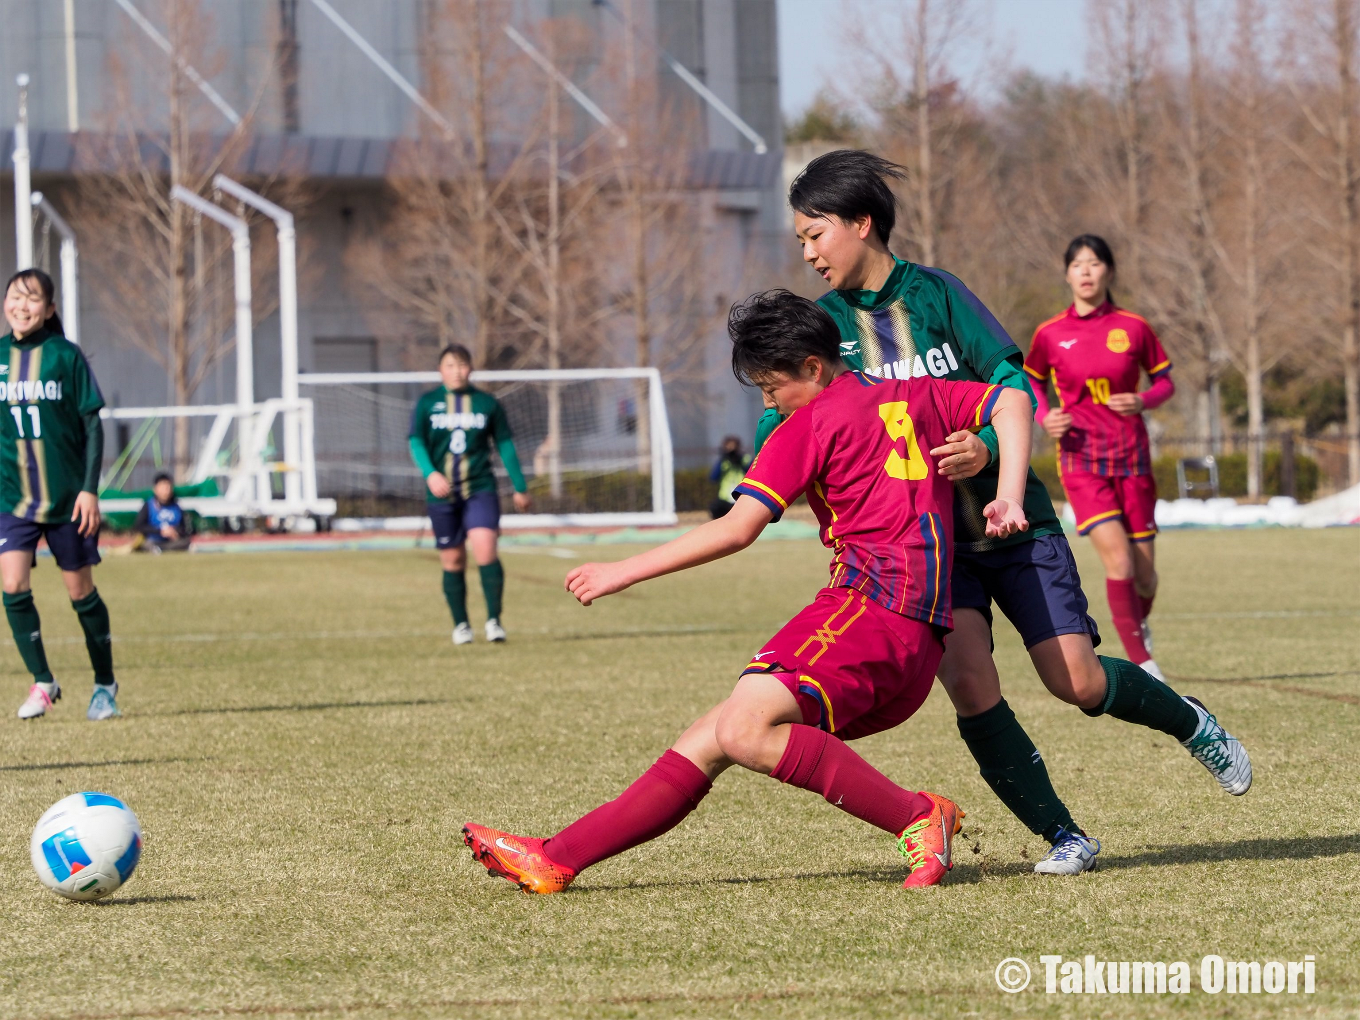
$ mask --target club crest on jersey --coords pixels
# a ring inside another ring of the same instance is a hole
[[[1106,344],[1108,349],[1114,353],[1121,354],[1129,350],[1131,346],[1131,341],[1126,331],[1122,329],[1117,328],[1111,330],[1107,336]]]

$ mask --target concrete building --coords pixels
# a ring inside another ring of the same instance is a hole
[[[213,58],[203,75],[234,110],[256,109],[256,135],[246,159],[248,172],[268,174],[286,157],[303,166],[313,196],[298,224],[300,240],[314,255],[300,302],[300,361],[303,372],[405,368],[398,346],[378,340],[356,303],[343,258],[358,212],[383,206],[395,146],[419,131],[420,111],[310,0],[198,0],[210,21]],[[602,61],[632,13],[639,64],[655,75],[659,94],[691,110],[703,142],[690,156],[690,187],[698,197],[705,249],[703,289],[714,308],[738,299],[735,282],[757,278],[751,267],[775,264],[783,239],[775,0],[516,0],[513,22],[528,31],[543,17],[578,20]],[[120,63],[145,122],[165,121],[164,101],[153,83],[165,59],[118,0],[0,0],[5,32],[0,47],[0,131],[6,157],[0,170],[9,189],[18,73],[28,73],[33,185],[61,206],[80,174],[73,136],[105,131],[113,116],[112,62]],[[715,314],[707,344],[705,378],[667,381],[683,399],[674,400],[672,425],[679,464],[701,464],[725,433],[750,436],[759,408],[758,394],[742,391],[731,378],[723,319]],[[82,296],[82,338],[110,404],[129,406],[168,403],[165,374],[147,355],[114,341],[88,288]],[[424,89],[419,51],[431,0],[331,0],[331,5],[418,89]],[[276,315],[256,325],[255,391],[258,399],[279,394],[279,333]],[[769,144],[765,154],[666,66],[658,46],[687,68]],[[231,401],[235,385],[230,358],[199,389],[194,402]],[[8,275],[15,265],[13,202],[0,202],[0,271]],[[154,27],[165,9],[152,0],[129,1]],[[279,65],[293,68],[282,80],[270,71]],[[55,238],[47,259],[56,267]],[[590,123],[576,111],[580,132]]]

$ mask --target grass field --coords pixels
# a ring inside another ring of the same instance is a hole
[[[528,898],[472,864],[457,835],[464,820],[545,835],[622,789],[702,710],[726,694],[749,653],[821,584],[828,554],[813,542],[764,542],[736,558],[650,584],[582,610],[559,589],[569,558],[507,553],[510,644],[453,650],[433,552],[111,558],[96,573],[113,615],[125,718],[95,726],[82,718],[90,683],[79,631],[49,559],[34,575],[54,669],[68,693],[49,718],[25,725],[12,716],[27,684],[12,646],[1,655],[0,783],[5,807],[0,866],[0,1018],[237,1016],[390,1017],[1336,1017],[1360,1015],[1360,531],[1171,533],[1158,541],[1164,589],[1157,606],[1157,657],[1180,691],[1200,696],[1252,750],[1256,784],[1246,798],[1229,798],[1170,738],[1109,719],[1090,720],[1045,695],[1009,626],[996,630],[1004,686],[1079,822],[1106,842],[1100,871],[1071,880],[1031,873],[1043,846],[1006,813],[979,778],[939,689],[909,723],[857,747],[904,785],[948,793],[970,813],[947,884],[907,895],[892,840],[810,795],[754,775],[728,773],[692,818],[665,838],[589,870],[566,895]],[[62,795],[89,788],[124,797],[143,822],[147,847],[134,880],[102,905],[68,904],[39,887],[28,861],[28,833],[42,811]],[[1193,991],[1178,996],[1046,996],[1038,956],[1191,962]],[[1199,990],[1199,958],[1212,952],[1235,960],[1317,960],[1315,995],[1207,995]],[[1024,994],[1002,995],[992,971],[1010,956],[1026,959],[1037,979]],[[1076,549],[1090,589],[1103,590],[1085,542]],[[1109,628],[1101,594],[1093,612]]]

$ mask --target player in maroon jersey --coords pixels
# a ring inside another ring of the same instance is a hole
[[[1058,464],[1061,480],[1076,518],[1078,534],[1089,536],[1106,569],[1108,599],[1114,623],[1129,658],[1158,679],[1165,680],[1151,655],[1151,635],[1147,620],[1157,588],[1154,553],[1156,492],[1147,431],[1140,412],[1158,407],[1172,396],[1171,362],[1145,319],[1117,307],[1109,293],[1116,262],[1105,240],[1095,235],[1080,235],[1069,244],[1065,255],[1066,277],[1073,294],[1073,306],[1037,328],[1023,367],[1036,381],[1037,420],[1059,446]],[[1046,396],[1048,380],[1054,384],[1060,406],[1051,409]],[[1142,373],[1150,377],[1149,389],[1138,391]]]
[[[916,712],[930,691],[952,621],[949,581],[953,555],[953,486],[929,453],[955,431],[993,424],[1000,446],[998,494],[984,509],[987,534],[1004,538],[1028,527],[1023,508],[1032,425],[1027,394],[995,384],[932,378],[883,379],[848,370],[839,356],[840,335],[832,318],[814,303],[781,290],[756,296],[733,309],[729,324],[735,373],[759,387],[787,419],[772,434],[740,486],[732,511],[660,547],[616,563],[582,565],[569,573],[565,585],[583,605],[644,580],[714,560],[745,548],[800,495],[806,495],[833,555],[830,583],[749,661],[730,697],[707,712],[627,791],[546,840],[521,837],[470,823],[462,832],[477,861],[530,892],[562,891],[582,869],[670,830],[694,809],[723,771],[735,764],[821,794],[828,802],[894,835],[909,867],[905,888],[937,884],[951,866],[951,842],[964,815],[952,801],[933,793],[913,793],[893,783],[843,742],[894,727]]]

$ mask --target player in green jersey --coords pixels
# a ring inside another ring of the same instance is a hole
[[[0,386],[8,411],[0,416],[0,571],[6,615],[21,656],[34,681],[17,715],[25,720],[40,717],[60,698],[61,689],[48,667],[29,579],[39,539],[45,539],[58,566],[83,630],[96,682],[86,718],[97,721],[118,715],[108,611],[92,581],[92,567],[100,562],[97,540],[101,521],[97,493],[103,453],[103,434],[98,412],[105,405],[94,377],[79,347],[64,338],[53,300],[52,278],[40,270],[27,268],[8,280],[3,310],[11,331],[0,339]]]
[[[503,642],[507,636],[501,622],[504,575],[497,553],[500,507],[490,456],[493,441],[514,489],[513,503],[519,512],[527,511],[531,504],[504,409],[493,396],[468,384],[473,364],[470,352],[461,345],[450,345],[441,352],[438,365],[443,385],[420,396],[413,410],[409,435],[410,454],[426,482],[428,511],[441,560],[444,594],[454,620],[453,643],[458,646],[474,641],[466,606],[466,545],[470,545],[478,566],[488,613],[484,631],[488,641]]]
[[[955,626],[938,673],[957,710],[959,730],[991,788],[1022,822],[1053,845],[1036,872],[1075,875],[1093,867],[1100,843],[1086,836],[1055,792],[1040,755],[1004,700],[991,651],[991,604],[994,600],[1021,634],[1041,679],[1054,695],[1093,716],[1107,714],[1172,734],[1235,796],[1251,786],[1247,752],[1194,699],[1184,699],[1130,662],[1094,654],[1099,635],[1089,614],[1074,560],[1042,482],[1030,471],[1024,506],[1031,528],[1001,541],[986,537],[981,510],[996,495],[996,435],[986,427],[976,435],[959,431],[931,452],[941,473],[955,480],[955,558],[952,585]],[[805,259],[833,289],[819,300],[840,328],[842,357],[851,367],[888,378],[925,375],[1002,384],[1034,396],[1023,373],[1023,354],[981,302],[949,273],[897,259],[887,246],[895,219],[895,200],[887,181],[904,176],[900,167],[866,152],[840,149],[813,160],[789,188],[795,228]],[[766,411],[757,432],[757,448],[778,423],[778,414]]]

